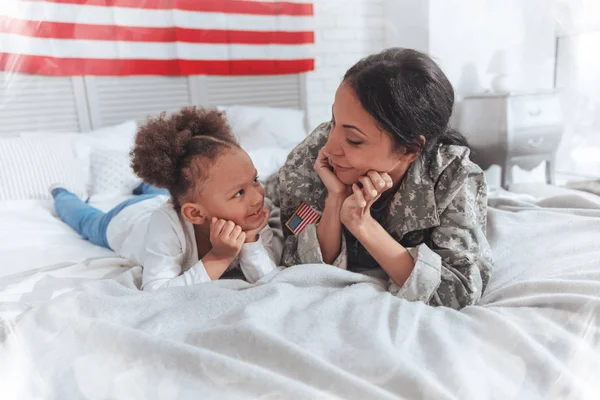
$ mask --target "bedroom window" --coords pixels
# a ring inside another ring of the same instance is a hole
[[[559,9],[559,28],[557,36],[555,85],[562,91],[563,113],[565,128],[563,140],[557,156],[558,161],[557,172],[562,180],[575,181],[600,179],[600,56],[597,51],[600,47],[600,4],[585,0],[569,2],[562,0]]]

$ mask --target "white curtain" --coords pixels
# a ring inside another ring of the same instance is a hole
[[[590,178],[600,179],[600,0],[559,0],[559,21],[556,73],[556,87],[561,89],[565,124],[565,134],[558,155],[557,171],[568,179],[579,180]]]

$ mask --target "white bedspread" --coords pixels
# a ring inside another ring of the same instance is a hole
[[[91,257],[100,257],[114,254],[111,251],[95,246],[88,242],[83,240],[67,225],[58,220],[52,212],[52,203],[48,201],[6,201],[0,202],[0,253],[1,257],[0,278],[38,268],[69,262],[78,262]],[[110,201],[111,205],[115,201]]]
[[[51,201],[35,201],[0,201],[0,319],[9,319],[32,307],[79,286],[86,281],[117,276],[124,272],[130,266],[126,260],[118,258],[112,251],[94,245],[83,239],[67,225],[60,221],[54,213]],[[97,196],[90,202],[94,206],[105,211],[127,198],[122,196]]]
[[[100,258],[81,264],[60,267],[62,278],[46,273],[47,281],[26,295],[37,307],[21,314],[17,322],[5,321],[0,358],[2,399],[50,398],[69,399],[131,398],[136,399],[334,398],[351,399],[596,399],[600,390],[600,199],[566,195],[546,199],[535,205],[516,199],[492,198],[488,231],[497,266],[482,305],[458,311],[412,303],[391,296],[377,280],[324,265],[301,265],[268,276],[254,286],[238,280],[223,280],[197,286],[147,293],[138,291],[140,268],[112,268],[122,274],[118,278],[88,282],[81,289],[55,297],[54,288],[68,289],[60,283],[76,268],[106,268],[120,259]],[[14,276],[0,279],[2,294],[9,295],[14,287],[30,285],[31,276],[20,281]]]

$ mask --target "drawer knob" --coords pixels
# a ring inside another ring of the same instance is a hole
[[[542,112],[543,111],[539,108],[535,110],[531,110],[528,112],[529,116],[534,117],[535,117],[539,116]]]
[[[536,148],[540,147],[543,143],[544,141],[544,137],[540,137],[536,138],[533,138],[529,139],[527,143],[532,147]]]

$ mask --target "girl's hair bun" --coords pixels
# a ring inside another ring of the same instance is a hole
[[[197,146],[188,146],[194,137],[202,137],[232,144],[237,144],[224,114],[215,109],[207,109],[196,106],[183,108],[178,112],[168,115],[163,112],[157,117],[148,119],[146,123],[139,128],[131,155],[132,159],[131,164],[134,171],[144,182],[159,187],[168,189],[174,195],[173,190],[182,185],[182,170],[188,167],[193,156],[202,154],[190,154],[190,147],[197,148]],[[192,153],[199,153],[195,149]]]

